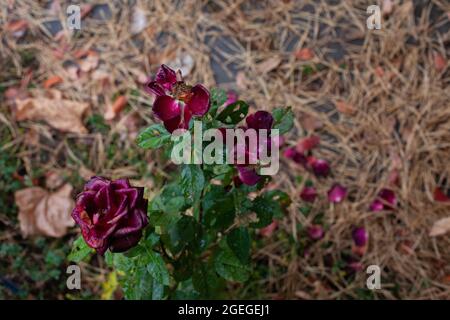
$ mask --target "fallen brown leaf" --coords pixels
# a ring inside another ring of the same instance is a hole
[[[313,131],[317,129],[319,129],[323,127],[323,122],[319,119],[312,115],[307,114],[303,113],[301,116],[299,122],[300,120],[301,127],[305,130],[309,131]]]
[[[45,89],[48,89],[62,82],[63,80],[62,78],[56,75],[49,77],[44,83],[44,85],[43,85]]]
[[[439,220],[436,221],[433,225],[430,231],[429,236],[433,237],[437,236],[442,235],[450,231],[450,217],[446,217],[448,218],[443,218]]]
[[[109,106],[104,116],[105,120],[111,120],[115,118],[123,109],[126,105],[128,100],[126,96],[122,95],[118,97],[117,97],[113,104]]]
[[[392,0],[383,0],[382,7],[382,12],[384,15],[388,15],[392,13],[393,9],[393,4]]]
[[[29,98],[22,100],[16,100],[17,107],[16,116],[16,121],[32,120],[39,121],[41,120],[47,122],[48,124],[56,129],[67,132],[78,133],[87,133],[87,129],[83,125],[81,118],[83,114],[89,106],[87,103],[67,100],[59,98],[48,98],[38,97],[36,98]]]
[[[433,56],[434,60],[435,69],[439,72],[443,71],[446,67],[447,63],[446,59],[439,53],[438,52],[434,52]]]
[[[306,61],[310,60],[314,58],[314,52],[309,48],[302,48],[295,52],[295,57],[300,60],[305,61]]]
[[[99,56],[96,52],[92,51],[89,51],[89,52],[86,57],[86,58],[80,60],[79,63],[80,69],[84,72],[88,72],[92,70],[96,69],[99,63]]]
[[[67,232],[67,228],[74,226],[74,221],[71,217],[71,211],[74,205],[74,202],[71,195],[72,187],[70,184],[66,184],[54,193],[50,193],[44,189],[39,187],[33,187],[20,190],[15,193],[15,201],[19,209],[18,217],[22,234],[24,237],[36,235],[43,235],[53,237],[63,237]]]
[[[282,61],[280,57],[274,56],[258,64],[257,67],[258,72],[265,74],[273,70],[278,67],[281,62]]]
[[[6,30],[11,33],[13,37],[18,38],[22,37],[25,33],[28,28],[28,22],[25,20],[15,20],[17,21],[12,21],[6,24]]]
[[[335,104],[337,110],[343,114],[352,115],[356,112],[356,110],[353,105],[350,104],[343,101],[336,101]]]

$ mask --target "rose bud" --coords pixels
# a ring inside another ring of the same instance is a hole
[[[346,188],[339,184],[334,184],[328,192],[328,200],[333,203],[338,203],[342,202],[345,197],[347,193],[347,189]]]
[[[95,249],[99,254],[103,255],[108,248],[113,252],[122,252],[136,246],[142,236],[142,230],[148,224],[147,211],[147,200],[143,198],[143,188],[130,186],[128,179],[121,179],[110,181],[101,177],[92,177],[85,185],[83,191],[77,197],[75,207],[72,212],[72,217],[80,227],[84,239],[89,246]]]
[[[301,199],[307,202],[314,202],[317,196],[317,192],[315,188],[313,187],[304,187],[300,195]]]
[[[354,241],[355,245],[360,247],[365,246],[368,240],[368,234],[365,229],[364,227],[356,227],[358,228],[354,228],[352,232],[352,237]]]
[[[324,235],[324,231],[321,225],[312,225],[311,226],[307,228],[307,230],[309,237],[313,240],[317,240],[322,239]]]

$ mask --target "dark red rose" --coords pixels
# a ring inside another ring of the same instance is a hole
[[[95,249],[98,253],[103,255],[108,248],[113,252],[122,252],[136,246],[142,236],[142,230],[148,224],[147,211],[147,200],[143,198],[143,188],[135,187],[130,186],[128,179],[121,179],[110,181],[101,177],[93,177],[85,185],[84,190],[77,197],[75,207],[72,212],[72,217],[80,227],[84,239],[89,246]]]
[[[189,122],[193,116],[200,117],[204,115],[208,112],[210,105],[210,96],[209,92],[203,85],[199,84],[192,86],[187,85],[182,79],[178,82],[176,72],[165,65],[161,65],[156,75],[155,80],[152,80],[146,84],[146,91],[156,96],[153,106],[153,111],[158,118],[163,121],[165,128],[171,133],[177,129],[185,129],[189,128]]]

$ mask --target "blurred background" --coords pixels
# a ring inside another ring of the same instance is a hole
[[[284,148],[295,147],[307,136],[320,136],[320,146],[313,152],[330,163],[331,176],[317,179],[289,157],[283,157],[281,170],[270,186],[288,192],[293,201],[288,213],[258,235],[253,244],[255,271],[248,283],[225,287],[225,296],[237,299],[450,299],[450,215],[450,99],[448,58],[450,54],[450,4],[447,0],[413,1],[314,0],[118,1],[36,1],[0,0],[0,299],[120,299],[122,295],[115,275],[106,266],[102,257],[95,255],[82,263],[82,290],[67,290],[66,283],[67,254],[79,233],[70,216],[74,198],[88,178],[94,174],[114,178],[125,177],[153,192],[173,173],[174,167],[163,153],[139,150],[135,142],[138,132],[155,121],[151,111],[153,99],[143,91],[143,86],[162,63],[181,70],[187,82],[222,88],[249,102],[253,111],[291,105],[295,115],[295,130],[286,136]],[[371,203],[386,187],[394,193],[395,206],[381,212],[370,210]],[[367,290],[365,268],[374,264],[380,266],[382,290]],[[348,197],[340,204],[330,204],[325,193],[336,182],[348,188]],[[380,5],[381,30],[368,30],[366,25],[368,5]],[[80,5],[81,30],[71,30],[66,9],[71,4]],[[306,206],[299,195],[305,185],[315,185],[319,195],[313,204]],[[351,231],[356,227],[364,228],[369,236],[368,244],[361,248],[354,245]],[[323,238],[313,240],[307,228],[320,225],[324,232]]]

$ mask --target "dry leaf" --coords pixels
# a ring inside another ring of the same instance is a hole
[[[175,59],[167,63],[168,66],[177,71],[180,70],[183,77],[184,77],[190,74],[194,66],[194,62],[195,62],[193,58],[190,54],[183,50],[182,51],[178,51]]]
[[[314,116],[307,114],[305,114],[303,113],[300,118],[300,123],[302,128],[307,131],[313,131],[317,129],[319,129],[323,127],[323,122],[319,119]]]
[[[145,12],[142,8],[138,7],[134,7],[131,19],[130,34],[135,35],[141,32],[146,28],[148,24],[147,17]]]
[[[29,98],[22,100],[16,100],[17,107],[16,118],[17,121],[29,120],[44,121],[54,128],[62,131],[76,133],[87,133],[87,129],[83,125],[81,118],[83,114],[89,106],[87,103],[84,103],[57,98],[47,98],[40,97],[36,98]]]
[[[111,120],[115,118],[123,109],[126,106],[127,102],[127,97],[123,95],[119,96],[118,96],[112,105],[108,106],[108,108],[104,116],[105,120]]]
[[[61,170],[49,170],[45,175],[45,183],[47,188],[50,189],[55,189],[61,186],[63,183],[64,182],[63,173]]]
[[[392,0],[383,0],[382,7],[382,13],[385,15],[389,15],[393,10],[393,4]]]
[[[246,75],[243,71],[239,71],[236,76],[236,84],[239,89],[244,90],[248,88],[249,82],[249,81]]]
[[[434,52],[433,57],[434,57],[434,61],[435,69],[439,72],[443,71],[446,67],[447,63],[446,59],[439,53],[438,52]]]
[[[42,235],[54,237],[63,237],[67,232],[67,228],[75,225],[74,221],[71,216],[71,211],[75,205],[71,195],[72,187],[70,184],[66,184],[54,193],[50,193],[42,188],[38,187],[33,187],[20,190],[15,193],[15,201],[19,209],[18,217],[22,234],[25,237],[35,235]]]
[[[13,37],[18,38],[22,37],[25,33],[28,27],[28,22],[25,20],[15,20],[17,21],[12,21],[8,23],[7,24],[5,28],[5,29],[11,33]]]
[[[84,72],[88,72],[92,70],[96,69],[99,63],[99,56],[96,52],[92,51],[89,51],[87,56],[86,57],[86,58],[80,60],[79,63],[80,69]]]
[[[309,48],[302,48],[295,52],[295,57],[300,60],[305,61],[306,61],[310,60],[314,58],[314,52]]]
[[[281,62],[282,61],[280,57],[274,56],[262,62],[257,65],[257,71],[264,74],[269,72],[273,70],[278,67]]]
[[[442,235],[450,231],[450,217],[448,217],[439,220],[435,222],[430,231],[429,236],[433,237],[437,236]]]
[[[356,110],[353,105],[350,104],[343,101],[336,101],[335,103],[336,109],[340,112],[344,114],[351,115],[355,113],[356,111]]]
[[[48,89],[64,81],[63,80],[60,76],[55,75],[50,77],[44,82],[44,85],[43,85],[45,89]]]

